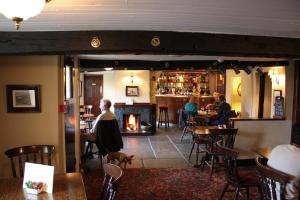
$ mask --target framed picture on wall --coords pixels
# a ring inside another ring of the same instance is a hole
[[[37,112],[41,112],[41,102],[40,85],[7,85],[6,87],[7,99],[7,112],[12,113],[26,113]]]
[[[126,96],[138,96],[139,94],[139,90],[138,86],[126,86]]]
[[[274,101],[272,102],[275,102],[276,97],[281,96],[282,96],[282,90],[274,90],[273,93],[274,97]]]

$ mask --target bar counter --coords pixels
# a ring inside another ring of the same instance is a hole
[[[158,120],[159,111],[159,107],[162,106],[166,106],[168,107],[168,111],[169,119],[170,123],[173,123],[178,124],[178,109],[183,109],[185,104],[187,103],[190,97],[191,96],[183,95],[178,95],[166,94],[164,95],[156,95],[157,114],[157,118]],[[206,105],[214,102],[214,97],[212,96],[197,96],[199,95],[193,97],[195,97],[195,103],[197,103],[199,110],[201,107],[205,107]]]

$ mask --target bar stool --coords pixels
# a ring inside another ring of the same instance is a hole
[[[166,106],[160,106],[159,108],[159,112],[158,127],[157,125],[158,129],[160,125],[161,127],[163,122],[165,124],[165,128],[169,127],[169,122],[168,111],[168,107]],[[163,119],[164,116],[164,121]]]

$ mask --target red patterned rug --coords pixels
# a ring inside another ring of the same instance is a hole
[[[182,169],[172,169],[168,168],[160,169],[155,168],[153,169],[137,168],[139,169],[126,169],[117,193],[116,198],[118,200],[213,200],[217,199],[221,193],[225,183],[224,174],[221,172],[214,174],[211,180],[209,180],[207,170],[203,170],[194,168]],[[88,200],[99,199],[102,181],[101,170],[95,170],[83,175]],[[256,189],[251,189],[250,195],[250,199],[258,199]],[[233,199],[233,193],[226,193],[223,199],[226,200]]]

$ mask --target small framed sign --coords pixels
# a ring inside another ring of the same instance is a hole
[[[126,86],[126,96],[138,96],[139,94],[139,90],[138,86]]]
[[[54,166],[38,164],[26,162],[25,165],[25,169],[23,181],[23,188],[26,189],[26,192],[32,194],[37,194],[41,192],[53,193],[53,186],[54,170]]]
[[[6,87],[7,101],[7,112],[12,113],[24,113],[37,112],[41,112],[41,102],[40,85],[7,85]]]
[[[282,90],[274,90],[273,94],[274,96],[274,104],[275,102],[276,97],[281,96],[282,96]]]

